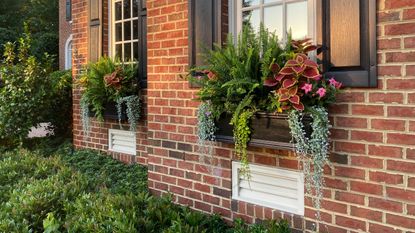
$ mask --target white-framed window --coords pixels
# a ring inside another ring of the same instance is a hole
[[[232,199],[248,202],[254,204],[272,208],[291,213],[300,215],[304,215],[304,174],[298,171],[260,165],[249,164],[251,177],[249,180],[240,174],[241,165],[240,162],[232,161]]]
[[[139,23],[139,10],[140,0],[111,0],[111,28],[110,32],[111,38],[111,53],[113,57],[117,57],[126,62],[138,61],[139,59]]]
[[[242,29],[243,25],[249,25],[256,30],[259,28],[261,23],[272,32],[275,32],[280,40],[285,41],[287,37],[287,32],[291,31],[293,39],[299,39],[310,38],[314,39],[316,19],[315,13],[316,11],[315,0],[230,0],[230,31],[235,35],[239,33]]]
[[[72,35],[70,35],[65,44],[65,69],[71,69],[72,67],[72,50],[73,52],[72,45]]]

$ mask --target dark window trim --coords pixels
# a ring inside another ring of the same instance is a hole
[[[323,53],[322,58],[323,70],[328,77],[334,76],[338,81],[342,82],[345,87],[378,87],[377,66],[377,53],[376,24],[376,0],[370,0],[360,1],[360,15],[361,19],[360,24],[361,52],[360,50],[361,65],[357,67],[349,67],[342,69],[331,67],[329,49],[330,51],[330,0],[318,0],[317,5],[317,15],[320,15],[317,20],[318,36],[318,42],[323,45]]]
[[[140,0],[139,3],[138,12],[138,16],[139,20],[138,25],[139,36],[138,37],[139,41],[138,52],[139,56],[138,73],[138,77],[140,84],[141,88],[147,88],[147,9],[145,4]]]
[[[66,9],[65,7],[66,15],[66,21],[71,21],[72,19],[72,9],[71,2],[73,1],[69,0],[66,0]]]

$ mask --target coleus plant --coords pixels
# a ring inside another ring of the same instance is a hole
[[[318,64],[312,60],[307,55],[307,53],[317,49],[317,46],[311,44],[308,38],[304,40],[296,41],[292,41],[292,45],[295,51],[291,56],[292,59],[289,59],[281,69],[276,63],[272,64],[271,72],[271,76],[265,79],[264,84],[266,86],[274,88],[274,93],[277,98],[279,105],[278,111],[280,112],[289,110],[293,108],[297,110],[302,111],[308,106],[320,105],[324,106],[329,103],[333,102],[334,96],[341,87],[341,83],[338,82],[333,78],[326,80],[320,72]]]

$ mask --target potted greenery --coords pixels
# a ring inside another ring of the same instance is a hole
[[[106,118],[112,119],[116,118],[121,123],[122,120],[127,120],[132,131],[136,130],[136,126],[141,114],[141,101],[139,96],[140,88],[136,77],[137,65],[133,63],[131,64],[125,64],[118,60],[107,57],[102,57],[95,63],[88,64],[84,72],[78,81],[78,85],[82,88],[82,95],[80,103],[81,107],[81,115],[84,132],[87,134],[89,130],[89,117],[94,116],[101,122]]]
[[[315,207],[319,208],[322,195],[323,177],[323,168],[328,162],[328,138],[330,125],[327,112],[327,105],[335,101],[335,96],[341,86],[334,78],[328,79],[320,72],[318,64],[308,57],[308,53],[316,50],[317,46],[312,45],[309,39],[296,41],[289,38],[285,44],[280,43],[275,35],[262,27],[257,34],[249,27],[244,27],[236,44],[229,38],[226,45],[222,47],[218,46],[205,54],[207,66],[193,68],[190,73],[192,82],[196,82],[201,88],[198,93],[198,100],[202,102],[199,108],[198,117],[198,132],[200,148],[205,148],[209,145],[206,141],[222,140],[235,143],[235,152],[243,164],[241,173],[249,177],[249,170],[247,154],[247,147],[250,142],[256,145],[277,148],[294,148],[302,163],[306,181],[307,190],[309,194],[315,189],[314,201]],[[212,153],[213,149],[205,149],[201,152]],[[232,137],[229,133],[231,128],[233,132]]]

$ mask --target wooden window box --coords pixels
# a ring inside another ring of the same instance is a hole
[[[103,114],[104,119],[117,120],[118,122],[117,104],[114,102],[107,102],[109,103],[105,104],[105,108]],[[121,117],[121,121],[127,121],[127,115],[126,110],[127,108],[124,102],[122,105]],[[95,117],[95,110],[94,112],[91,108],[89,114],[90,117]]]
[[[256,114],[254,118],[251,121],[251,139],[248,145],[251,146],[275,149],[293,150],[295,145],[291,142],[292,138],[287,119],[288,119],[288,114],[270,114],[261,112]],[[233,134],[233,126],[229,124],[231,117],[230,115],[225,115],[220,121],[216,122],[218,129],[216,133],[216,140],[221,142],[230,143],[234,143]],[[311,126],[312,118],[306,115],[303,119],[306,133],[307,136],[311,135],[312,130]]]

